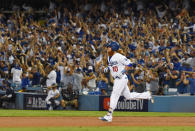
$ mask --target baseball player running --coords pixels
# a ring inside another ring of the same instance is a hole
[[[100,120],[110,122],[112,121],[112,114],[115,109],[116,108],[119,97],[122,95],[128,100],[142,99],[146,99],[151,100],[152,104],[153,102],[153,100],[150,92],[137,93],[135,92],[130,93],[130,91],[127,84],[128,83],[128,79],[126,74],[125,73],[132,64],[129,59],[128,59],[124,56],[116,51],[120,50],[119,49],[120,45],[116,42],[112,42],[107,45],[108,60],[108,68],[107,66],[104,70],[104,72],[110,71],[112,76],[114,79],[113,91],[112,92],[110,98],[110,107],[107,113],[104,117],[99,117]]]

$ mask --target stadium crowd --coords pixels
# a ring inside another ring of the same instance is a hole
[[[0,13],[0,85],[6,81],[10,81],[12,87],[21,87],[23,92],[29,87],[45,86],[49,87],[56,82],[60,87],[64,88],[72,84],[73,89],[77,90],[81,93],[98,94],[106,95],[111,90],[112,84],[112,79],[109,74],[103,73],[103,68],[107,66],[107,55],[105,45],[111,41],[117,41],[121,47],[120,53],[122,53],[133,62],[134,67],[128,71],[129,85],[131,91],[143,92],[145,90],[149,90],[158,95],[163,95],[168,92],[165,91],[176,88],[178,93],[183,94],[188,93],[194,96],[195,92],[195,36],[195,19],[193,7],[191,7],[192,0],[164,0],[160,1],[150,0],[146,1],[142,0],[118,0],[114,1],[106,0],[98,1],[94,0],[84,1],[74,0],[67,2],[68,1],[50,1],[49,7],[41,9],[45,12],[39,17],[30,6],[21,6],[15,5],[11,14]]]

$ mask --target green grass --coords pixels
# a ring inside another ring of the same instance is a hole
[[[62,127],[48,128],[44,127],[46,128],[0,128],[1,131],[111,131],[109,130],[114,131],[195,131],[195,127]]]
[[[104,111],[56,111],[38,110],[0,110],[0,117],[12,116],[13,117],[24,116],[28,117],[26,116],[62,116],[66,117],[73,116],[93,116],[98,117],[96,116],[101,116],[105,115],[106,112]],[[191,116],[195,117],[195,113],[173,113],[155,112],[119,112],[115,111],[114,114],[114,116],[158,116],[165,117],[170,116],[177,117],[187,117]]]

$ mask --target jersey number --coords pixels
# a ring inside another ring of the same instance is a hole
[[[111,67],[113,68],[113,72],[118,72],[118,67],[116,66]]]

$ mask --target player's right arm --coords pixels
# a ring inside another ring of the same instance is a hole
[[[130,60],[125,57],[126,56],[121,55],[120,61],[123,65],[127,66],[131,66],[133,64]]]

